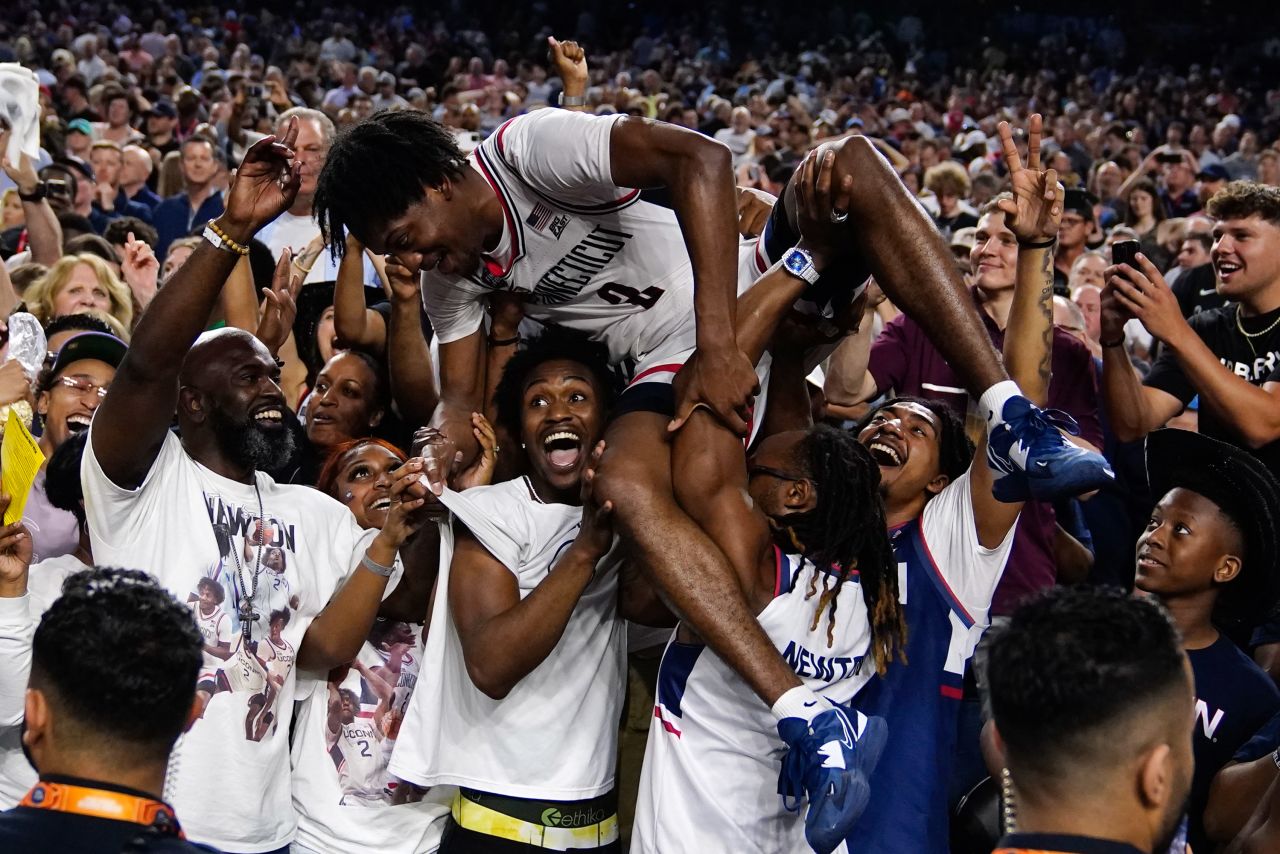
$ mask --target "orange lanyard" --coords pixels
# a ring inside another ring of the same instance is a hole
[[[186,839],[171,807],[160,801],[110,790],[54,782],[42,781],[34,786],[21,801],[20,806],[75,814],[152,826],[165,833]]]

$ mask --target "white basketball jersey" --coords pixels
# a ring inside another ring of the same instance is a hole
[[[353,722],[339,724],[340,729],[336,741],[336,747],[344,759],[339,769],[339,780],[343,793],[343,804],[364,801],[378,806],[385,802],[386,773],[381,754],[382,733],[378,731],[370,712],[362,709]]]
[[[197,626],[207,646],[216,646],[221,643],[230,643],[232,636],[230,619],[221,607],[215,607],[212,613],[206,616],[203,612],[199,600],[188,603],[192,611]],[[202,652],[203,658],[203,667],[208,670],[217,669],[224,661],[206,650]]]
[[[625,675],[625,627],[617,612],[617,571],[606,558],[583,593],[553,651],[501,700],[494,700],[477,689],[467,671],[460,641],[448,608],[452,550],[452,530],[443,527],[437,592],[423,660],[432,663],[421,671],[390,762],[391,775],[424,786],[450,784],[518,797],[571,801],[595,797],[612,790]],[[441,500],[478,541],[515,575],[522,599],[542,582],[579,533],[582,507],[542,503],[524,477],[496,485],[477,487],[460,494],[446,489]]]
[[[779,738],[773,713],[709,647],[672,640],[664,654],[659,673],[654,714],[649,733],[632,836],[632,851],[660,854],[700,854],[711,851],[769,854],[811,851],[804,839],[803,812],[787,812],[777,789],[785,743]],[[815,614],[824,585],[833,586],[836,576],[796,556],[779,555],[777,595],[758,616],[762,628],[808,689],[845,705],[876,671],[869,656],[870,626],[858,576],[852,574],[841,587],[828,644],[829,612],[825,608],[815,623]]]
[[[693,273],[682,231],[673,210],[640,200],[638,190],[617,187],[611,175],[610,135],[619,116],[597,116],[557,109],[542,109],[507,121],[469,156],[470,164],[494,190],[504,210],[505,226],[499,245],[472,278],[424,272],[422,283],[424,305],[441,344],[461,339],[479,329],[485,312],[479,301],[494,289],[527,293],[526,314],[543,323],[581,330],[608,346],[613,363],[630,358],[638,362],[683,326],[693,329]],[[754,281],[768,265],[745,264],[739,258],[739,280]],[[754,239],[743,246],[754,250]]]
[[[269,675],[282,680],[293,666],[295,654],[292,644],[282,638],[282,642],[279,646],[268,636],[259,641],[256,652],[265,665]]]

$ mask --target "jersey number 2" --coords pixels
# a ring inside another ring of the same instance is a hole
[[[664,294],[664,289],[653,286],[648,287],[641,291],[629,286],[618,283],[610,283],[601,287],[597,293],[603,299],[613,305],[627,304],[637,306],[644,310],[651,309]]]

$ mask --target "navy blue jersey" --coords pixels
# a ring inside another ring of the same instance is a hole
[[[1196,711],[1193,739],[1195,768],[1189,805],[1188,841],[1195,851],[1211,851],[1212,847],[1204,833],[1202,817],[1214,775],[1280,710],[1280,692],[1267,674],[1250,659],[1224,634],[1215,643],[1203,649],[1187,651],[1195,675]]]
[[[948,788],[965,667],[988,623],[991,599],[1010,552],[1011,535],[996,549],[985,549],[978,543],[967,472],[928,503],[922,516],[891,531],[908,634],[905,664],[893,662],[883,676],[874,677],[855,699],[854,706],[865,714],[885,717],[889,726],[888,742],[871,780],[871,802],[848,840],[848,850],[860,854],[911,852],[921,854],[948,852]]]

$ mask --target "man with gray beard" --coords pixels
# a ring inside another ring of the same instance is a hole
[[[176,747],[165,787],[191,838],[229,852],[286,851],[296,829],[290,789],[288,740],[298,667],[324,671],[353,658],[372,625],[379,602],[402,574],[396,555],[415,527],[407,518],[422,503],[399,500],[406,483],[419,477],[420,463],[410,463],[395,474],[390,515],[382,530],[363,531],[346,507],[316,489],[277,483],[262,470],[290,454],[293,445],[276,362],[263,342],[242,330],[226,329],[200,334],[226,279],[256,233],[292,204],[302,178],[296,154],[297,122],[279,138],[267,137],[249,149],[228,193],[226,212],[207,226],[201,244],[154,299],[132,338],[137,351],[122,361],[111,386],[114,399],[96,412],[81,467],[85,512],[95,555],[106,564],[146,570],[181,600],[194,601],[212,578],[226,594],[221,606],[231,622],[229,650],[201,666],[198,719]],[[285,665],[263,666],[270,644],[296,651]],[[276,273],[282,277],[290,264],[287,252]],[[169,430],[175,414],[181,438]]]

